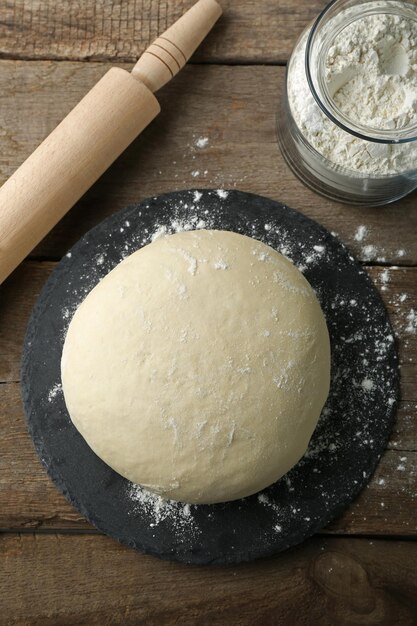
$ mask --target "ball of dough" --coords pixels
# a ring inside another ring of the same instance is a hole
[[[74,315],[67,332],[61,365],[64,396],[71,420],[95,453],[121,475],[164,497],[190,503],[213,503],[246,497],[270,485],[287,472],[304,454],[329,391],[330,349],[326,323],[317,298],[303,275],[283,256],[259,241],[232,232],[200,230],[180,233],[158,239],[125,259],[91,291]]]

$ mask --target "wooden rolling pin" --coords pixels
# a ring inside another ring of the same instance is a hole
[[[0,189],[0,284],[152,120],[160,111],[159,103],[153,94],[178,73],[213,26],[223,11],[215,0],[200,0],[145,51],[130,73],[120,68],[111,68]]]

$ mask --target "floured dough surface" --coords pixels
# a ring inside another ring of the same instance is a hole
[[[330,349],[326,323],[315,294],[302,274],[284,257],[261,242],[232,232],[199,230],[162,237],[126,258],[91,291],[72,318],[65,342],[61,366],[64,397],[72,421],[94,452],[121,475],[167,498],[192,503],[214,503],[248,496],[271,484],[288,471],[303,456],[329,391]]]

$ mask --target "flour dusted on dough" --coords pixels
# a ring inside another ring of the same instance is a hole
[[[329,341],[325,321],[315,294],[300,272],[284,257],[261,242],[231,232],[196,230],[163,236],[124,260],[92,290],[74,315],[68,330],[62,357],[63,392],[71,419],[94,451],[121,475],[164,498],[192,503],[209,503],[241,498],[268,486],[289,470],[304,454],[329,390]],[[317,245],[308,262],[323,254],[324,246]]]

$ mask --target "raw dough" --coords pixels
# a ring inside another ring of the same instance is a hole
[[[96,454],[121,475],[164,497],[191,503],[212,503],[245,497],[273,483],[288,471],[304,454],[329,391],[330,351],[326,322],[312,288],[299,271],[281,255],[261,242],[232,232],[199,230],[163,237],[126,258],[94,288],[76,312],[68,329],[61,362],[63,389],[67,407],[73,423]]]

